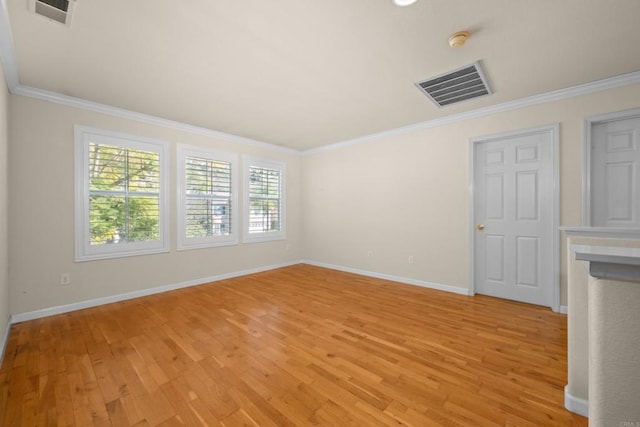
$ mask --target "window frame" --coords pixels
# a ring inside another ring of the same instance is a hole
[[[76,125],[74,129],[75,139],[75,236],[75,261],[80,262],[169,252],[169,211],[168,207],[169,167],[169,156],[168,143],[163,141],[95,128]],[[133,242],[113,244],[91,245],[90,240],[90,222],[89,201],[90,197],[89,168],[89,147],[92,142],[138,150],[157,152],[159,156],[159,184],[158,199],[159,211],[158,240],[143,242]]]
[[[239,191],[238,167],[239,163],[237,154],[211,149],[191,146],[183,144],[177,144],[177,180],[176,184],[177,190],[177,250],[185,250],[235,245],[239,243],[239,218],[241,214],[238,207]],[[186,186],[185,163],[187,157],[196,157],[210,160],[228,162],[231,166],[231,234],[224,236],[186,237],[186,227],[185,206],[186,196],[185,192]]]
[[[284,162],[248,156],[244,156],[243,163],[243,243],[252,243],[282,240],[286,239],[286,165]],[[280,216],[279,220],[281,228],[277,231],[259,232],[250,233],[250,171],[251,167],[258,167],[268,169],[278,170],[280,174],[279,190],[280,190],[279,206]]]

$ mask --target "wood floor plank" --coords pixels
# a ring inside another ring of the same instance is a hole
[[[305,265],[298,265],[12,325],[0,374],[0,424],[8,426],[56,425],[61,426],[294,426],[298,425],[359,426],[587,426],[587,420],[563,409],[563,393],[567,369],[567,317],[539,307],[480,296],[468,297]]]

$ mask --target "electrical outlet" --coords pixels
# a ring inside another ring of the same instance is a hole
[[[64,286],[69,285],[70,285],[70,274],[68,273],[62,273],[60,277],[60,285]]]
[[[409,264],[413,264],[414,262],[414,256],[409,256],[408,258],[408,262]]]

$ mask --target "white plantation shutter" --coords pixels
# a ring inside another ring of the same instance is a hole
[[[201,247],[233,244],[237,243],[236,216],[237,197],[236,184],[236,173],[237,163],[236,156],[231,154],[179,146],[178,172],[180,193],[179,198],[179,249],[185,249]]]
[[[277,169],[272,169],[254,166],[250,166],[249,199],[250,206],[249,229],[249,233],[260,233],[280,230],[280,191],[281,171]]]
[[[160,175],[159,164],[160,156],[158,152],[138,150],[125,147],[89,142],[89,224],[91,245],[118,244],[158,240],[160,220]]]
[[[185,157],[185,177],[186,181],[185,202],[185,226],[187,238],[221,235],[229,235],[231,231],[231,202],[232,198],[231,181],[231,163],[195,157]]]
[[[163,252],[168,251],[166,208],[166,179],[167,147],[164,142],[101,130],[76,126],[76,229],[75,236],[76,260],[80,261]]]
[[[245,184],[247,189],[245,196],[245,226],[244,241],[260,241],[280,239],[285,238],[284,207],[284,187],[285,171],[284,164],[277,162],[248,158],[245,167]]]

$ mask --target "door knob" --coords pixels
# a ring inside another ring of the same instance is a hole
[[[484,224],[477,224],[476,227],[477,230],[480,231],[484,230],[485,226]]]

